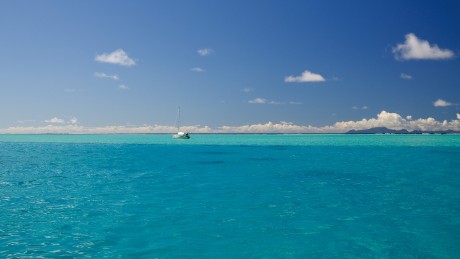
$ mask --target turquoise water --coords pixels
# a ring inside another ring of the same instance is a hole
[[[191,140],[172,140],[170,135],[0,135],[0,258],[100,257],[147,258],[430,258],[458,258],[460,251],[460,135],[193,135]]]

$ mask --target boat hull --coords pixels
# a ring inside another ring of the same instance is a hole
[[[177,134],[173,134],[172,137],[175,139],[190,139],[190,137],[189,133],[179,132]]]

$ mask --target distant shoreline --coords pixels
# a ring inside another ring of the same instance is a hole
[[[346,133],[347,134],[423,134],[460,134],[460,131],[449,130],[441,131],[442,130],[436,131],[427,131],[417,130],[409,131],[406,129],[397,130],[389,129],[385,127],[374,127],[376,128],[372,128],[363,130],[351,130]]]

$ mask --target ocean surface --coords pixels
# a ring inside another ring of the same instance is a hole
[[[194,135],[188,140],[173,140],[170,135],[136,134],[132,135],[0,135],[0,258],[53,258],[57,257],[130,258],[460,258],[460,135]]]

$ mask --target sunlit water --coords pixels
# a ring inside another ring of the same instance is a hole
[[[457,258],[460,254],[460,135],[192,135],[191,140],[173,140],[170,135],[0,135],[0,257],[46,258],[55,257],[202,258],[351,258]]]

